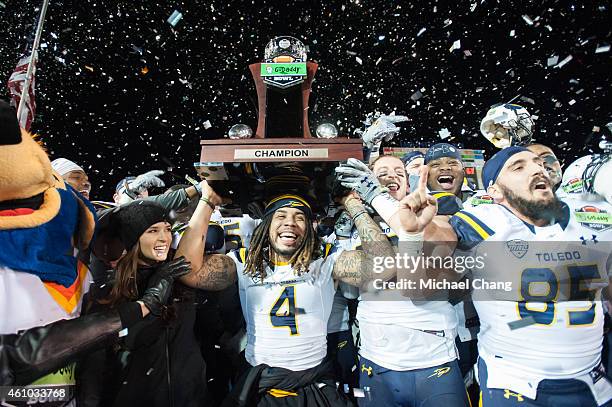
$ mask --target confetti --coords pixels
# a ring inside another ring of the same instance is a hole
[[[204,128],[207,129],[211,128],[212,126],[211,122],[209,121],[211,120],[206,120],[203,124]]]
[[[170,16],[167,21],[171,26],[175,27],[178,22],[182,19],[183,15],[182,13],[177,10],[174,10],[172,14]]]
[[[411,100],[416,101],[422,97],[424,95],[421,93],[422,92],[417,90],[417,91],[412,94],[410,98]]]
[[[426,28],[424,27],[420,29],[416,36],[418,37],[423,34],[426,30]]]
[[[446,128],[442,128],[438,133],[438,134],[441,139],[445,139],[451,136],[451,135],[448,129]]]
[[[563,60],[554,67],[556,68],[561,68],[573,59],[572,55],[569,55]]]
[[[533,25],[534,23],[534,21],[527,15],[522,15],[523,20],[529,25]]]
[[[459,40],[454,41],[454,42],[449,50],[451,52],[453,51],[461,48],[461,41]]]
[[[610,45],[601,45],[596,48],[595,53],[602,53],[610,51]]]
[[[557,56],[552,56],[547,59],[547,66],[552,66],[556,65],[559,59],[559,57]]]

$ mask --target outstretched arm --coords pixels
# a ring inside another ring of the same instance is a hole
[[[367,285],[375,279],[389,280],[395,276],[396,272],[395,266],[376,270],[382,259],[395,257],[395,252],[389,240],[376,222],[370,217],[360,199],[350,194],[344,201],[345,208],[353,220],[361,239],[362,250],[342,252],[336,261],[334,268],[334,278],[349,284],[366,289]]]
[[[192,272],[181,278],[181,282],[191,287],[209,290],[221,290],[236,282],[236,266],[232,259],[227,256],[218,254],[206,255],[204,249],[209,223],[214,207],[221,203],[221,199],[207,183],[206,181],[202,181],[202,196],[179,243],[175,257],[183,256],[192,264]]]
[[[421,289],[420,281],[424,281],[430,278],[442,279],[447,278],[456,279],[456,273],[452,270],[430,268],[424,261],[427,256],[445,257],[453,254],[456,236],[448,223],[437,216],[437,204],[436,199],[427,193],[427,182],[428,172],[426,166],[421,169],[419,183],[416,190],[400,201],[399,218],[404,232],[398,234],[399,240],[399,251],[402,256],[409,256],[421,261],[410,262],[416,267],[412,268],[400,268],[397,272],[398,280],[414,281],[414,287],[420,287],[416,289],[407,289],[402,294],[414,300],[430,299],[434,297],[439,298],[440,293],[436,290]],[[424,239],[426,243],[424,248]]]

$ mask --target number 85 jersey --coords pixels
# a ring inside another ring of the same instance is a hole
[[[584,379],[600,364],[603,334],[603,313],[601,303],[601,291],[607,285],[611,259],[612,227],[611,217],[612,207],[604,201],[584,201],[573,199],[563,203],[563,214],[556,223],[543,227],[538,227],[522,221],[506,208],[498,204],[482,205],[458,212],[450,221],[458,237],[458,248],[484,260],[481,268],[473,269],[472,292],[475,307],[482,324],[478,337],[479,354],[488,366],[488,388],[509,388],[535,400],[538,383],[545,379]],[[512,287],[507,294],[497,290],[491,298],[482,292],[483,280],[508,281]]]
[[[240,299],[243,313],[247,326],[247,345],[245,353],[246,360],[253,366],[264,364],[296,371],[311,368],[320,364],[326,356],[327,323],[331,312],[335,291],[332,273],[335,261],[341,250],[327,244],[324,256],[311,262],[308,272],[298,276],[288,263],[266,265],[266,278],[262,281],[243,272],[248,250],[242,249],[227,254],[236,262]]]

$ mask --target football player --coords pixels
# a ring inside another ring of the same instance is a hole
[[[206,184],[200,202],[183,237],[193,243],[179,252],[191,260],[194,272],[183,278],[186,284],[200,289],[220,290],[238,281],[242,307],[247,326],[246,359],[252,367],[244,376],[231,395],[231,405],[276,405],[347,405],[348,401],[337,391],[326,355],[327,324],[334,295],[334,279],[365,288],[374,277],[372,257],[394,255],[393,248],[378,226],[371,220],[359,199],[348,195],[342,202],[347,211],[351,214],[360,233],[364,237],[362,251],[333,250],[331,244],[322,248],[313,226],[310,206],[303,198],[293,195],[282,195],[271,200],[266,206],[262,222],[255,230],[251,239],[250,248],[232,252],[228,255],[203,255],[203,241],[212,212],[221,201],[216,193]],[[396,274],[392,267],[375,277],[389,280]]]
[[[358,400],[360,406],[417,406],[430,407],[443,405],[450,406],[467,406],[468,402],[464,383],[457,361],[455,342],[457,319],[453,306],[447,301],[434,301],[415,303],[404,298],[399,291],[381,290],[374,293],[363,293],[357,309],[361,341],[359,370],[360,374],[360,386],[364,393]],[[406,197],[407,192],[405,168],[401,160],[393,156],[381,156],[373,163],[371,172],[364,164],[352,159],[336,169],[344,186],[354,189],[362,199],[374,208],[385,223],[381,223],[382,229],[395,236],[400,230],[397,215],[399,201]],[[351,236],[351,247],[359,247],[360,237],[354,232]],[[426,176],[419,181],[425,186]]]
[[[561,202],[553,193],[551,181],[541,158],[523,147],[511,146],[495,154],[483,167],[483,180],[494,203],[460,211],[450,221],[458,241],[458,247],[484,259],[484,267],[471,269],[475,277],[489,281],[500,275],[516,285],[505,297],[495,290],[490,300],[480,297],[474,301],[480,320],[478,374],[482,406],[612,406],[612,387],[601,365],[603,322],[601,291],[612,263],[610,247],[612,236],[608,214],[612,207],[604,202],[598,203],[595,209],[577,199]],[[418,232],[415,219],[430,205],[427,200],[413,198],[402,202],[401,218],[406,232]]]

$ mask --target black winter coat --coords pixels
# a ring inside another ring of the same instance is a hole
[[[176,317],[168,321],[148,316],[129,330],[126,336],[114,340],[103,350],[90,355],[80,361],[77,366],[77,382],[78,402],[80,407],[106,406],[189,407],[203,406],[206,401],[206,367],[194,334],[195,308],[192,291],[176,282],[172,300]],[[112,283],[92,289],[88,312],[94,312],[109,306],[99,304],[98,300],[109,294]],[[138,272],[137,284],[139,293],[144,292],[148,278],[155,272],[156,268],[140,268]],[[176,298],[179,291],[183,300],[177,302]]]

